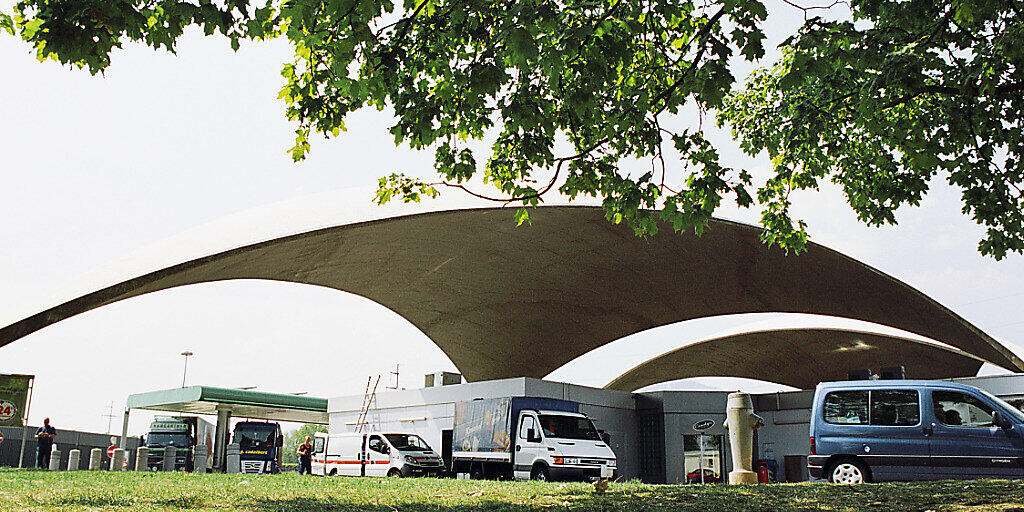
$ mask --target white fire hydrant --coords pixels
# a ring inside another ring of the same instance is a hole
[[[757,475],[753,470],[753,438],[754,430],[764,425],[764,420],[753,412],[752,398],[746,393],[731,393],[728,397],[725,427],[729,432],[733,469],[729,474],[729,485],[757,483]]]

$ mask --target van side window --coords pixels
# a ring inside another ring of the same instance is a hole
[[[320,453],[324,452],[325,442],[325,438],[319,437],[314,438],[314,444],[313,453]]]
[[[534,418],[531,416],[524,416],[522,422],[520,426],[520,439],[527,439],[527,432],[530,428],[534,430],[535,434],[540,434],[537,430]]]
[[[992,427],[992,419],[993,409],[989,406],[974,396],[965,393],[953,391],[933,391],[932,396],[936,418],[943,424],[949,426],[980,427]]]
[[[836,424],[868,424],[868,411],[869,395],[868,391],[835,391],[827,394],[824,401],[824,418],[826,422]]]
[[[871,392],[870,424],[881,426],[913,426],[918,424],[920,420],[919,396],[917,390],[877,390]]]

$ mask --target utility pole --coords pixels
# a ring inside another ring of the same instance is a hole
[[[394,376],[395,380],[394,382],[394,386],[388,386],[388,389],[392,389],[396,390],[399,389],[399,364],[396,363],[395,369],[393,372],[389,372]]]
[[[113,401],[111,401],[109,405],[107,414],[101,415],[108,419],[108,423],[107,434],[109,435],[111,432],[112,418],[114,417],[113,412]]]

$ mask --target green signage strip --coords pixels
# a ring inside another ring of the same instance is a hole
[[[22,427],[24,423],[29,393],[30,385],[34,377],[30,375],[16,375],[0,374],[0,426]]]

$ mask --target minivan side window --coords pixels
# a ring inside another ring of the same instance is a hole
[[[920,420],[919,396],[917,390],[876,390],[871,392],[870,399],[871,403],[870,418],[870,424],[880,426],[913,426],[918,424]]]
[[[868,424],[868,413],[869,395],[868,391],[835,391],[827,394],[824,401],[824,418],[826,422],[834,424]]]
[[[325,439],[321,437],[316,437],[314,440],[314,450],[313,448],[314,453],[319,453],[324,452],[325,443]]]
[[[954,391],[933,391],[932,396],[936,418],[941,423],[948,426],[977,427],[988,427],[992,426],[993,409],[976,397],[965,393]]]

